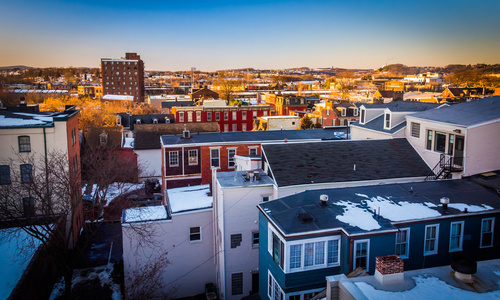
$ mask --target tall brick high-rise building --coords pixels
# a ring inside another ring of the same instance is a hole
[[[144,102],[144,63],[136,53],[126,53],[125,58],[116,59],[104,58],[101,59],[101,69],[103,89],[103,95],[117,95],[134,96],[134,102]]]

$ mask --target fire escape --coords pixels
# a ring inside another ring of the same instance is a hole
[[[434,180],[447,179],[449,175],[453,172],[463,172],[463,157],[458,157],[449,155],[441,154],[439,161],[433,169],[431,173],[424,180]]]

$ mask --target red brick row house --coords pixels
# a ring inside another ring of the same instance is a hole
[[[261,143],[296,141],[312,141],[338,139],[339,132],[345,133],[345,128],[338,129],[285,130],[279,131],[262,131],[240,132],[190,134],[188,130],[182,135],[167,135],[161,136],[162,184],[166,189],[171,188],[211,183],[211,169],[215,168],[219,172],[235,171],[235,156],[261,156]]]
[[[260,105],[256,106],[205,106],[183,107],[176,107],[172,108],[172,112],[175,116],[175,123],[182,123],[213,122],[218,122],[221,132],[251,131],[253,128],[254,120],[260,117],[271,115],[272,110],[272,106],[266,105]]]

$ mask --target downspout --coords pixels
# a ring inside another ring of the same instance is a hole
[[[47,149],[46,132],[46,128],[44,127],[43,126],[44,144],[44,153],[45,167],[46,179],[45,177],[46,182],[47,202],[49,207],[49,211],[51,211],[51,203],[49,195],[50,195],[49,184],[49,180],[48,161]]]
[[[349,238],[349,272],[353,271],[353,239],[351,238]]]

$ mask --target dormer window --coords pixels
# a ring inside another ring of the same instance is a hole
[[[354,108],[353,111],[353,116],[358,116],[358,108]]]
[[[362,108],[361,111],[360,122],[361,124],[365,124],[366,120],[366,110]]]
[[[384,125],[384,129],[391,129],[391,114],[389,113],[385,113],[384,120],[385,120]]]
[[[141,124],[141,120],[140,119],[136,119],[136,124]]]
[[[346,108],[342,108],[341,112],[341,116],[346,116]]]
[[[158,124],[158,119],[156,118],[153,119],[153,124]]]
[[[118,115],[116,119],[116,123],[117,125],[121,125],[121,116]]]
[[[165,123],[170,123],[170,119],[167,117],[165,117]]]

